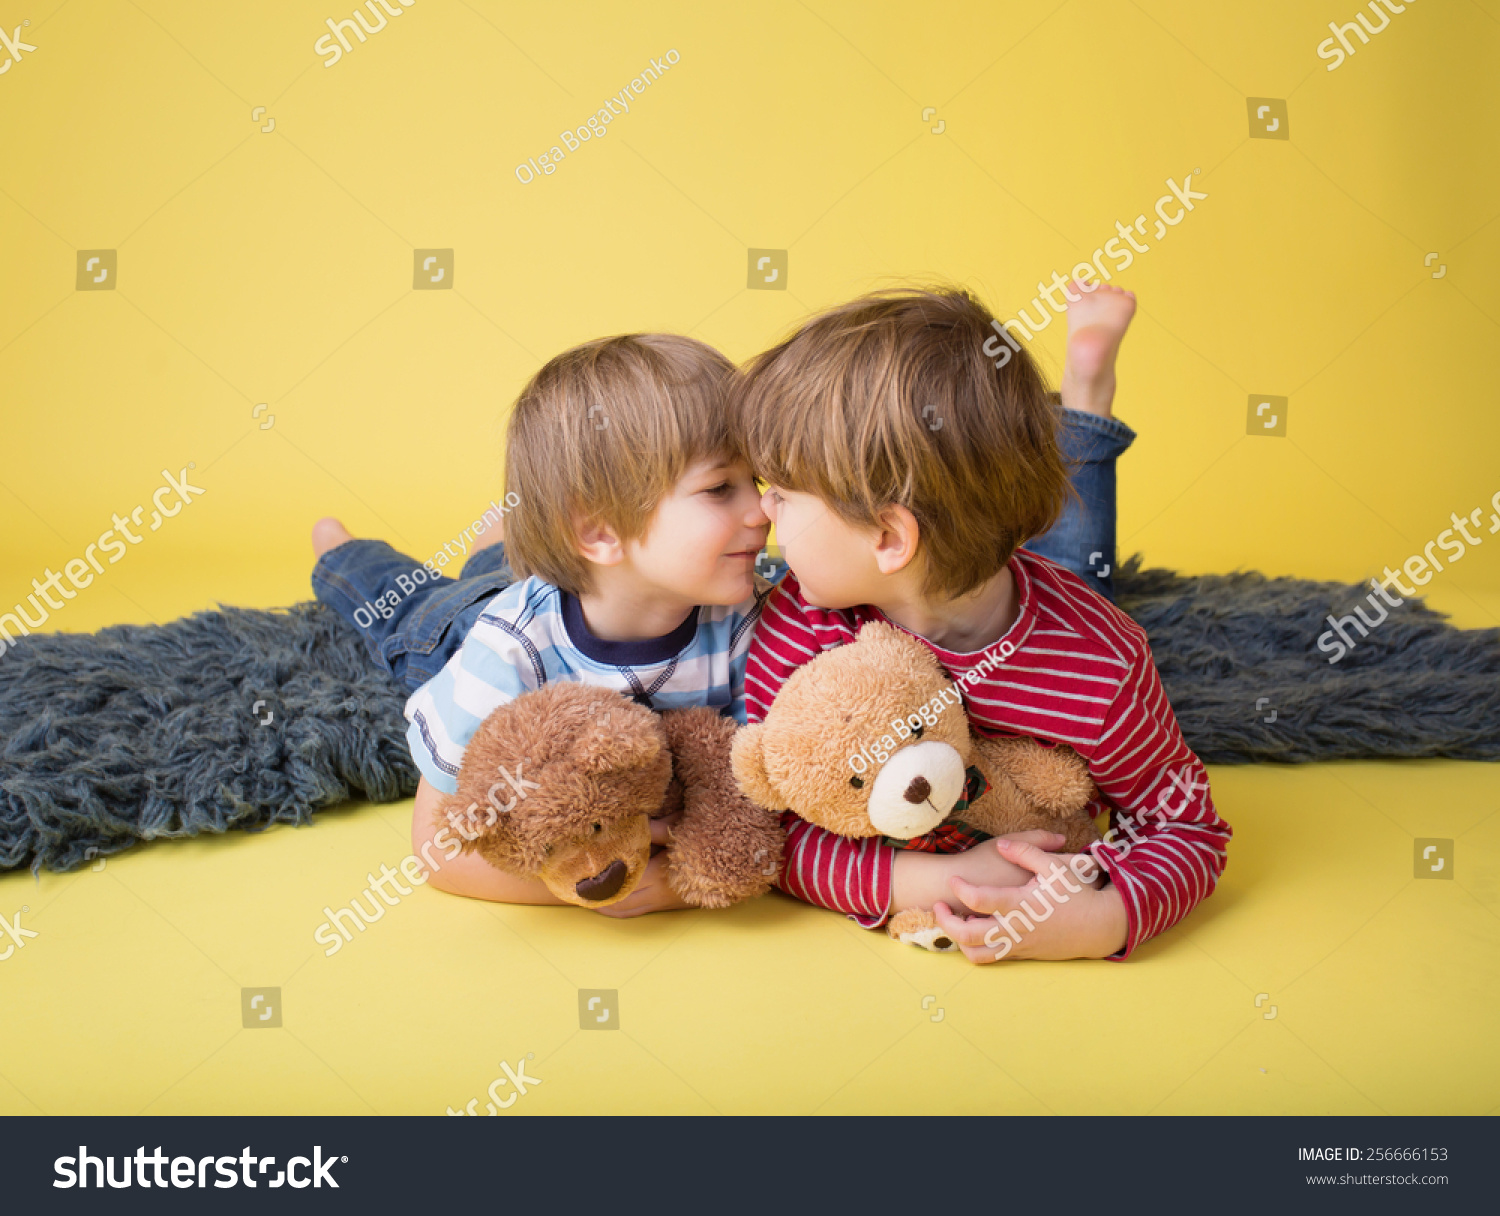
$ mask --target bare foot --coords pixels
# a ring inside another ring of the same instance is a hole
[[[1092,291],[1086,291],[1075,281],[1070,284],[1083,298],[1070,303],[1067,310],[1069,334],[1064,372],[1060,386],[1060,396],[1064,407],[1108,418],[1112,416],[1112,403],[1116,389],[1115,364],[1119,347],[1136,309],[1135,294],[1105,283],[1097,283]]]
[[[312,531],[312,541],[315,554],[318,558],[330,550],[354,538],[336,518],[326,517],[317,521]]]

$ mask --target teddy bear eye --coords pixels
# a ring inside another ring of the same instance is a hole
[[[911,732],[911,737],[916,738],[921,738],[924,733],[924,727],[919,724],[912,727]]]
[[[602,825],[596,822],[592,826],[592,831],[594,834],[598,834],[602,832]]]
[[[854,789],[862,789],[864,785],[864,782],[862,778],[858,776],[854,776],[850,778],[849,783]]]

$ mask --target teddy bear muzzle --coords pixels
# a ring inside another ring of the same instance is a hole
[[[912,744],[895,752],[877,775],[866,807],[870,823],[884,835],[898,839],[912,839],[932,831],[950,813],[963,791],[966,778],[966,767],[962,755],[949,744],[934,740]]]
[[[612,823],[601,823],[580,837],[558,842],[539,876],[553,894],[564,901],[588,908],[599,908],[623,899],[635,889],[649,861],[651,848],[649,818],[644,814],[627,816]]]

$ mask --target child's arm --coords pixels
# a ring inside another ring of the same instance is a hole
[[[1010,957],[1061,958],[1091,957],[1128,958],[1138,945],[1177,923],[1213,891],[1225,864],[1232,828],[1215,812],[1204,767],[1184,741],[1154,665],[1144,632],[1133,626],[1140,647],[1106,717],[1097,742],[1080,750],[1101,793],[1115,808],[1115,825],[1087,853],[1109,874],[1108,886],[1086,885],[1082,891],[1068,894],[1080,875],[1066,871],[1071,856],[1027,849],[1007,850],[1011,859],[1039,876],[1020,888],[957,888],[965,903],[992,916],[965,924],[935,908],[939,919],[976,963]],[[1027,896],[1036,912],[1053,911],[1030,928],[1011,917],[1014,933],[997,932],[996,916],[1016,913]],[[1065,872],[1051,884],[1052,898],[1037,902],[1055,866]]]
[[[895,850],[876,839],[852,840],[836,836],[787,812],[781,817],[786,836],[782,868],[774,883],[779,889],[805,902],[845,913],[866,929],[880,926],[888,916]],[[811,610],[803,603],[795,574],[787,573],[766,600],[750,641],[744,683],[745,722],[762,722],[779,690],[791,673],[826,649],[854,640],[855,627],[838,613]]]
[[[517,877],[495,868],[477,852],[457,852],[461,840],[439,819],[437,812],[443,794],[422,777],[418,786],[412,829],[413,854],[423,858],[431,869],[429,881],[433,887],[458,895],[514,904],[559,905],[563,903],[540,880]]]
[[[776,887],[805,902],[849,915],[864,928],[878,928],[890,916],[909,907],[931,908],[939,900],[958,902],[949,881],[961,875],[977,883],[999,886],[1025,882],[1027,874],[995,853],[937,854],[898,850],[875,838],[853,840],[837,836],[787,813],[782,816],[787,839]],[[854,640],[854,625],[839,614],[806,608],[795,575],[787,574],[765,603],[750,645],[744,686],[745,720],[762,722],[779,688],[795,669],[826,649]],[[1048,833],[1029,833],[1027,839],[1050,840]]]
[[[995,840],[984,842],[960,853],[938,854],[915,851],[896,850],[892,869],[890,912],[892,916],[909,908],[929,909],[943,901],[956,912],[981,911],[968,902],[959,887],[971,889],[1019,887],[1031,879],[1032,872],[1004,856]],[[998,838],[1025,842],[1043,849],[1058,849],[1066,840],[1061,834],[1043,831],[1029,831]]]
[[[1117,888],[1102,885],[1103,873],[1088,855],[1053,853],[1026,841],[1003,838],[996,843],[1000,853],[1025,870],[1026,883],[1002,888],[975,886],[959,878],[953,886],[974,915],[964,918],[947,901],[934,904],[935,918],[970,961],[981,964],[1010,959],[1061,960],[1107,958],[1123,950],[1128,938],[1128,918]]]
[[[517,877],[497,869],[475,851],[461,852],[461,839],[438,817],[442,796],[456,792],[456,779],[466,746],[489,712],[531,689],[522,674],[531,670],[519,643],[511,634],[478,637],[472,632],[432,679],[420,686],[406,702],[407,744],[420,774],[412,825],[413,848],[432,870],[430,884],[449,893],[508,903],[557,905],[563,903],[538,880]],[[523,611],[524,602],[504,603],[494,611],[499,615]],[[461,705],[456,692],[461,680],[466,690]]]

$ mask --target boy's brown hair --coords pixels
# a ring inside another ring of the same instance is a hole
[[[1071,491],[1057,440],[1058,411],[1034,362],[1024,349],[1011,352],[996,336],[992,314],[964,289],[940,287],[881,290],[817,315],[784,341],[751,360],[730,391],[730,405],[747,456],[757,476],[782,489],[813,494],[851,525],[875,526],[881,510],[896,504],[910,509],[920,528],[920,556],[925,554],[923,595],[953,599],[974,590],[1003,568],[1019,545],[1053,526]]]
[[[505,484],[521,501],[506,520],[507,557],[518,577],[537,576],[577,596],[592,588],[590,564],[578,551],[578,524],[602,522],[624,541],[641,538],[658,503],[690,466],[703,458],[737,458],[740,453],[723,405],[735,368],[725,356],[702,342],[680,335],[640,333],[595,340],[567,350],[544,365],[520,393],[508,423]]]

